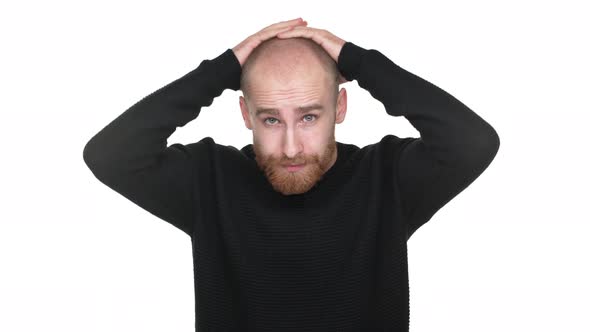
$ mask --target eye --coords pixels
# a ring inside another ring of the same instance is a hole
[[[267,118],[263,121],[266,123],[267,123],[267,120],[277,120],[274,118]]]
[[[308,114],[304,116],[304,118],[309,116],[315,118],[313,119],[317,118],[317,116],[312,114]]]
[[[276,118],[270,117],[265,119],[264,118],[263,122],[270,125],[274,125],[278,120]],[[317,117],[317,115],[311,114],[306,114],[308,115],[304,115],[303,118],[304,120],[307,117],[313,117],[313,119],[316,119]],[[306,122],[310,122],[314,120],[310,120],[308,121],[303,121]],[[273,122],[268,122],[269,120],[273,120]]]

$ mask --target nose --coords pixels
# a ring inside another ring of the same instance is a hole
[[[292,127],[286,130],[283,150],[286,157],[290,159],[295,159],[298,155],[303,153],[303,145],[301,140],[296,132]],[[303,159],[299,161],[304,162]]]

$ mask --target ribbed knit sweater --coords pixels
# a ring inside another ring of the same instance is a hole
[[[407,242],[411,235],[449,201],[468,186],[488,167],[499,149],[499,137],[491,126],[464,104],[437,86],[403,69],[378,51],[345,42],[336,64],[344,77],[360,86],[382,103],[388,115],[405,117],[420,133],[420,137],[399,137],[389,133],[378,142],[363,147],[337,142],[337,160],[312,189],[302,194],[287,196],[275,191],[256,163],[251,143],[239,149],[229,145],[221,145],[208,136],[195,143],[167,145],[167,141],[176,129],[195,119],[203,107],[209,106],[227,88],[237,91],[240,87],[241,66],[231,48],[211,60],[203,60],[196,68],[138,101],[91,138],[83,150],[84,161],[98,180],[147,211],[190,235],[193,251],[196,331],[409,331],[409,287],[407,257]]]

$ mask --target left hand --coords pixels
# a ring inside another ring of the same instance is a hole
[[[285,38],[300,37],[309,38],[321,46],[331,57],[338,64],[338,58],[343,46],[346,42],[346,41],[334,35],[328,31],[323,29],[319,29],[303,26],[296,26],[290,30],[282,32],[276,35],[277,38]],[[339,83],[349,82],[340,73]]]

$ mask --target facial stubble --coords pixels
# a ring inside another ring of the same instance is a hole
[[[262,154],[255,139],[254,140],[253,148],[255,153],[255,158],[259,168],[264,174],[274,190],[285,195],[301,194],[306,192],[313,188],[322,178],[330,167],[336,152],[337,148],[334,135],[332,135],[330,142],[321,155],[301,156],[291,159],[285,157],[278,159],[271,156],[266,156]],[[282,165],[293,164],[300,164],[305,162],[305,166],[297,171],[291,172]]]

